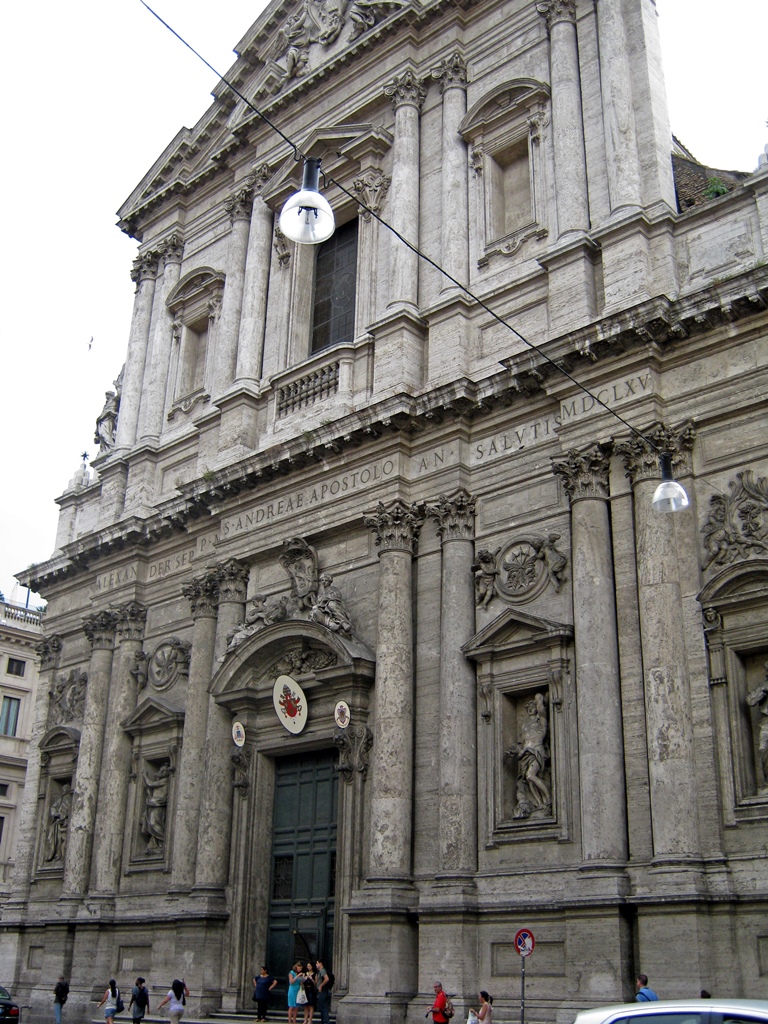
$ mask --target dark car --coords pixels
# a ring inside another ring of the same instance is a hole
[[[19,1006],[12,999],[10,992],[0,985],[0,1021],[20,1021],[21,1017],[21,1011]]]

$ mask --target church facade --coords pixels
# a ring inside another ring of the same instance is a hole
[[[54,554],[19,577],[49,600],[13,892],[2,908],[2,977],[35,1020],[48,1013],[53,979],[68,976],[72,1012],[90,1013],[110,976],[124,988],[140,973],[157,994],[185,976],[192,1014],[247,1008],[260,963],[284,980],[293,961],[321,956],[335,974],[334,1008],[340,1022],[421,1020],[439,978],[463,1014],[487,988],[502,1020],[518,1013],[522,971],[514,936],[525,928],[536,938],[526,969],[526,1012],[532,1021],[569,1023],[580,1008],[632,998],[639,970],[664,997],[716,994],[768,998],[768,445],[765,404],[768,381],[768,169],[719,182],[696,202],[681,202],[665,105],[654,0],[274,0],[240,42],[235,63],[198,125],[177,135],[120,210],[120,226],[139,242],[126,360],[96,424],[100,455],[64,492]],[[300,154],[320,159],[337,231],[319,246],[295,245],[280,232],[276,215],[301,182]],[[691,504],[674,516],[651,508],[665,453]],[[297,145],[296,155],[247,100]]]

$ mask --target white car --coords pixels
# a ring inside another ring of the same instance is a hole
[[[726,999],[709,999],[669,1000],[648,1001],[606,1006],[580,1012],[575,1019],[574,1024],[768,1024],[768,1000]]]

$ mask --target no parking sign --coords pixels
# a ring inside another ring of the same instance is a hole
[[[533,933],[527,929],[521,929],[515,934],[514,942],[516,950],[520,956],[525,957],[529,956],[533,951],[535,947],[535,941]]]

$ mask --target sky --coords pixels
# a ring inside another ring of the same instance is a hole
[[[124,360],[133,301],[130,270],[138,245],[117,229],[115,212],[183,124],[191,128],[208,107],[217,78],[146,10],[139,0],[46,0],[6,5],[0,21],[0,66],[5,140],[0,170],[6,207],[3,211],[0,277],[4,315],[0,324],[0,406],[4,428],[0,457],[3,486],[0,507],[0,592],[24,604],[28,593],[15,582],[13,574],[50,557],[54,548],[58,510],[55,501],[79,467],[81,453],[98,454],[93,439],[95,420]],[[725,16],[722,0],[656,0],[672,131],[701,162],[723,169],[753,171],[768,139],[768,101],[764,52],[768,31],[768,0],[731,0]],[[233,48],[267,4],[264,0],[154,0],[151,6],[223,74],[234,62]],[[41,598],[31,594],[30,606],[39,606]]]

